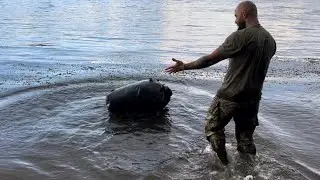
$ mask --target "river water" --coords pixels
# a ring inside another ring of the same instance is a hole
[[[244,156],[237,153],[235,146],[233,121],[226,127],[227,141],[227,149],[231,163],[225,167],[218,161],[204,137],[205,114],[211,101],[222,82],[227,66],[227,60],[209,68],[195,71],[187,71],[172,75],[164,73],[163,69],[170,64],[172,57],[188,61],[210,52],[223,42],[226,37],[237,28],[234,22],[234,9],[239,1],[229,0],[219,2],[215,1],[165,0],[156,1],[138,0],[64,0],[18,0],[4,1],[0,0],[0,176],[2,180],[24,179],[251,179],[320,179],[320,43],[320,0],[261,0],[255,1],[258,7],[261,24],[274,36],[278,45],[278,50],[271,63],[264,87],[259,116],[260,125],[255,132],[255,141],[258,152],[256,157]],[[170,87],[174,93],[166,111],[155,116],[111,117],[105,103],[107,94],[114,88],[149,77],[156,78]]]

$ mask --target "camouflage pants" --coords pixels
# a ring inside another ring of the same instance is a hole
[[[205,131],[207,140],[212,141],[220,142],[224,147],[225,142],[225,138],[224,129],[231,119],[233,118],[235,122],[235,129],[236,137],[238,145],[247,145],[253,143],[253,139],[252,136],[256,126],[258,126],[258,120],[257,116],[259,108],[259,101],[252,101],[240,103],[235,102],[226,100],[218,97],[215,97],[208,111],[206,118],[206,122]]]

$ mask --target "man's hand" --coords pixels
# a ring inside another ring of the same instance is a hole
[[[171,59],[175,62],[175,64],[170,66],[165,69],[165,71],[169,73],[169,74],[174,73],[181,71],[183,71],[185,69],[184,66],[185,65],[182,61],[178,60],[177,60],[174,58]]]

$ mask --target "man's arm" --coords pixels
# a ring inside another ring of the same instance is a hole
[[[210,54],[202,57],[195,61],[188,63],[184,64],[184,68],[185,70],[194,69],[199,69],[208,67],[221,61],[222,60],[229,58],[234,56],[241,51],[245,44],[244,32],[242,31],[237,31],[228,36],[224,43],[220,46],[214,51]]]
[[[211,54],[200,57],[198,60],[188,63],[184,64],[184,68],[183,69],[185,70],[200,69],[208,67],[217,63],[224,59],[220,57],[219,56],[219,52],[216,48],[216,50],[211,53]]]
[[[174,73],[185,70],[198,69],[205,68],[215,64],[225,59],[236,56],[239,52],[241,52],[242,48],[246,46],[245,36],[243,31],[237,31],[228,36],[228,37],[222,45],[220,46],[210,54],[202,57],[195,61],[189,63],[185,63],[181,61],[174,58],[171,59],[175,62],[177,62],[175,64],[170,66],[165,69],[166,72],[170,73]]]

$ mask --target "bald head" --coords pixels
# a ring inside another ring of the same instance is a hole
[[[247,16],[257,17],[257,8],[255,4],[251,1],[244,1],[240,3],[239,4],[237,8],[239,8],[239,9],[247,14]]]
[[[249,25],[251,25],[258,24],[259,22],[257,16],[257,8],[255,4],[251,1],[244,1],[240,3],[239,4],[235,10],[235,15],[236,19],[235,22],[238,26],[238,29],[243,29]]]

